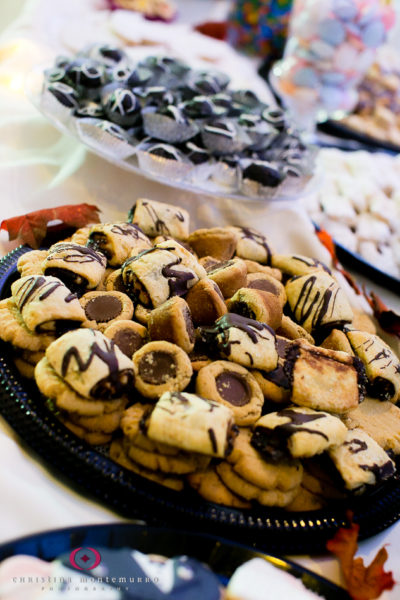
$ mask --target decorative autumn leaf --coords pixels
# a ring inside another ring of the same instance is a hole
[[[384,571],[384,565],[388,556],[386,549],[384,547],[380,549],[370,565],[366,567],[361,557],[354,558],[356,552],[358,548],[358,541],[359,526],[352,521],[352,514],[349,512],[347,516],[350,524],[350,528],[340,528],[335,535],[333,539],[328,541],[326,545],[327,549],[334,554],[339,560],[346,584],[347,590],[353,600],[373,600],[378,598],[383,591],[392,589],[395,584],[392,573]]]
[[[363,294],[367,300],[373,311],[376,318],[383,330],[400,338],[400,315],[388,308],[376,293],[372,291],[369,294],[363,286]]]
[[[78,205],[65,205],[48,209],[43,209],[1,221],[0,228],[8,232],[10,241],[17,239],[22,243],[29,245],[32,249],[37,249],[45,237],[47,232],[48,224],[53,221],[60,221],[66,226],[79,228],[91,223],[95,223],[99,222],[99,215],[100,209],[96,206],[83,203]]]
[[[357,295],[361,295],[362,293],[359,287],[354,279],[350,273],[343,268],[339,261],[337,257],[335,248],[335,244],[332,237],[326,230],[322,229],[316,229],[316,234],[322,244],[326,247],[330,254],[332,258],[332,262],[334,267],[342,274],[350,286],[353,288]]]
[[[227,30],[228,26],[227,22],[221,22],[207,21],[209,22],[202,23],[195,26],[194,29],[202,34],[222,41],[226,39],[227,35]]]

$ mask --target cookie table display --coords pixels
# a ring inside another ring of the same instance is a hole
[[[195,394],[171,392],[167,392],[161,396],[149,418],[147,428],[147,434],[150,439],[191,452],[195,452],[209,456],[223,458],[231,452],[237,431],[234,422],[232,411],[228,408],[210,400],[205,399]]]
[[[251,442],[254,447],[271,460],[276,461],[292,458],[308,458],[321,453],[334,446],[342,444],[346,438],[347,428],[340,419],[326,412],[318,411],[304,407],[291,406],[278,412],[274,412],[263,416],[256,422]]]
[[[165,341],[153,341],[146,344],[136,352],[132,357],[135,375],[135,387],[145,398],[156,399],[166,392],[179,392],[185,389],[189,383],[193,372],[190,360],[187,354],[178,345]]]
[[[257,382],[250,372],[240,365],[226,361],[215,361],[210,364],[200,369],[197,376],[196,383],[196,392],[202,397],[219,403],[227,407],[232,411],[234,418],[236,424],[242,426],[254,424],[260,416],[264,402],[263,394]]]
[[[42,270],[45,275],[49,275],[57,277],[66,284],[68,288],[77,293],[82,293],[88,289],[94,289],[98,285],[102,278],[106,269],[107,259],[103,254],[85,246],[65,242],[61,242],[51,246],[45,259],[42,264]]]
[[[204,327],[199,329],[199,334],[201,338],[219,353],[221,357],[237,363],[243,366],[271,371],[277,367],[278,357],[275,345],[275,332],[267,325],[234,313],[228,313],[215,322],[215,327]]]
[[[310,333],[322,328],[342,326],[352,321],[353,313],[350,305],[343,291],[332,276],[325,272],[319,270],[306,275],[293,277],[286,284],[285,288],[288,301],[294,320]]]
[[[181,240],[187,240],[189,233],[189,213],[184,209],[176,206],[147,199],[141,198],[137,201],[131,212],[131,219],[132,223],[138,226],[147,235],[151,237],[155,237],[159,235],[164,235]]]
[[[360,493],[364,491],[367,486],[375,485],[391,477],[396,472],[396,467],[394,461],[390,459],[388,455],[369,435],[359,428],[348,430],[345,440],[341,445],[329,450],[329,454],[344,481],[346,488],[355,493]]]
[[[63,335],[49,346],[44,357],[35,367],[35,377],[39,390],[54,402],[57,409],[61,412],[60,417],[66,425],[80,437],[93,444],[105,443],[111,440],[112,433],[118,428],[121,415],[126,403],[125,394],[132,395],[134,374],[132,361],[110,340],[98,331],[87,329],[80,329]]]
[[[342,352],[325,349],[309,344],[301,339],[292,343],[286,355],[286,362],[285,369],[291,384],[291,401],[297,405],[339,414],[343,414],[357,407],[359,402],[363,400],[365,392],[365,372],[362,362],[357,358]]]
[[[135,253],[137,254],[141,251],[152,247],[152,243],[139,227],[133,224],[125,223],[115,223],[111,224],[96,224],[90,228],[87,245],[100,252],[106,256],[109,265],[113,267],[119,267],[131,256]]]

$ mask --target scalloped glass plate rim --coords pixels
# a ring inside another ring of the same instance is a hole
[[[25,93],[34,106],[48,121],[62,133],[69,135],[84,145],[86,149],[113,164],[127,171],[134,173],[152,181],[193,193],[201,194],[207,196],[250,202],[282,201],[295,200],[299,194],[312,192],[314,180],[311,176],[311,166],[310,173],[299,179],[286,179],[277,188],[263,188],[262,193],[255,195],[243,195],[236,190],[230,191],[218,186],[218,183],[210,184],[209,188],[189,182],[162,176],[158,173],[154,174],[141,168],[139,165],[121,160],[107,152],[90,146],[80,136],[71,114],[69,115],[71,126],[60,121],[50,112],[45,110],[41,104],[41,91],[43,87],[43,72],[50,65],[41,65],[34,68],[27,76],[25,82]],[[312,164],[317,149],[309,145],[310,156],[309,160]],[[132,154],[126,158],[131,159],[137,154],[137,147],[132,145]]]
[[[101,500],[118,512],[131,518],[145,518],[151,523],[158,524],[167,522],[182,527],[190,523],[190,529],[199,529],[204,532],[216,533],[243,543],[257,543],[258,547],[269,552],[302,553],[315,553],[324,549],[326,541],[333,536],[338,527],[347,526],[347,509],[353,510],[355,520],[360,526],[360,539],[372,536],[386,528],[400,518],[400,480],[397,476],[368,493],[317,511],[289,512],[276,508],[255,506],[247,510],[241,510],[205,501],[191,489],[177,493],[126,470],[95,448],[90,446],[74,435],[50,412],[36,388],[18,374],[6,350],[7,346],[3,341],[0,345],[0,411],[2,415],[27,444],[51,466],[55,467],[73,483],[93,496],[96,501]],[[19,247],[0,260],[0,298],[4,297],[11,279],[16,273],[16,264],[19,257],[31,248]]]

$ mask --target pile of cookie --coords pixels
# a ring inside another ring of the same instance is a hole
[[[229,76],[216,70],[194,70],[181,60],[167,56],[148,56],[135,65],[123,50],[106,44],[94,44],[72,57],[59,56],[56,60],[54,66],[44,72],[44,82],[40,103],[42,111],[65,125],[84,142],[115,159],[137,162],[140,168],[155,175],[186,182],[210,189],[239,192],[249,196],[262,196],[285,182],[286,189],[301,185],[310,177],[313,152],[305,145],[284,111],[275,106],[265,104],[252,90],[234,90],[229,88]]]
[[[400,453],[400,410],[396,405],[400,392],[400,362],[391,349],[375,334],[372,322],[364,315],[354,314],[345,295],[327,266],[312,257],[276,254],[263,234],[249,228],[236,226],[189,230],[189,214],[179,207],[142,198],[137,200],[126,222],[97,224],[78,230],[71,237],[44,250],[27,251],[18,261],[19,278],[11,285],[11,297],[0,302],[1,338],[12,345],[17,367],[24,376],[32,377],[65,426],[90,444],[110,444],[110,457],[131,471],[178,491],[191,485],[205,500],[248,509],[252,502],[295,510],[312,510],[348,493],[360,493],[395,474],[394,455]]]

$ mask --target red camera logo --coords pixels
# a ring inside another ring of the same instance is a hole
[[[89,547],[85,548],[81,547],[71,551],[69,559],[71,564],[75,569],[82,570],[91,570],[95,568],[99,565],[101,561],[101,557],[99,551]]]

